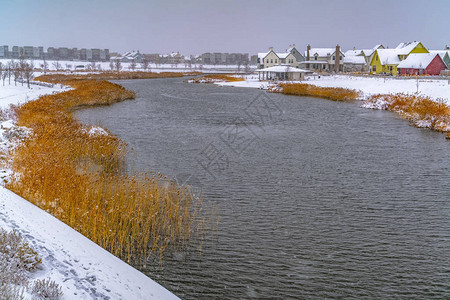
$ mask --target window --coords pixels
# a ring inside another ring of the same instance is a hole
[[[372,70],[373,68],[373,72],[377,71],[376,70],[376,66],[374,64]]]
[[[317,60],[317,56],[315,56],[315,60]]]
[[[277,63],[277,59],[275,59],[275,63]]]
[[[323,69],[327,68],[325,67],[327,66],[323,65]]]
[[[273,63],[273,59],[271,59],[271,63]]]
[[[335,56],[334,55],[332,59],[335,60]]]
[[[339,59],[342,60],[342,56],[339,56]]]

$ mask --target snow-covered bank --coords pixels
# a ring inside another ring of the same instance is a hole
[[[8,80],[6,80],[5,86],[0,85],[0,108],[4,109],[8,108],[11,104],[15,105],[22,104],[26,102],[31,100],[35,100],[41,96],[47,94],[56,93],[67,90],[67,87],[61,87],[60,85],[56,85],[53,87],[48,87],[35,85],[31,85],[31,89],[27,89],[26,84],[17,83],[17,87],[12,80],[11,85],[8,85]]]
[[[359,90],[364,94],[364,98],[377,94],[394,94],[399,93],[416,94],[417,90],[421,95],[430,97],[433,99],[443,99],[450,105],[450,85],[447,80],[440,80],[421,78],[417,80],[413,78],[409,79],[399,79],[392,77],[381,78],[377,77],[363,77],[344,75],[335,75],[333,76],[309,76],[305,83],[311,84],[322,87],[338,87],[350,89]]]
[[[64,293],[63,299],[178,299],[177,297],[142,273],[125,263],[57,219],[19,196],[0,186],[0,228],[8,230],[16,230],[32,247],[42,259],[42,270],[33,273],[31,280],[49,278],[61,286]],[[7,150],[14,146],[13,138],[17,135],[20,130],[13,122],[11,114],[5,112],[10,104],[16,104],[35,99],[44,94],[68,90],[59,86],[54,88],[33,86],[31,90],[24,86],[0,85],[0,94],[3,100],[2,105],[4,112],[0,117],[0,169],[5,167],[0,173],[2,179],[10,175],[7,163]],[[99,128],[92,128],[92,134],[103,134]],[[25,299],[29,299],[29,295],[25,295]]]
[[[416,94],[418,89],[420,95],[431,97],[433,99],[443,99],[450,105],[450,85],[447,80],[441,80],[425,78],[421,78],[417,80],[413,78],[409,79],[398,79],[391,77],[384,78],[376,77],[362,77],[346,75],[320,76],[308,76],[307,80],[300,82],[323,87],[337,87],[358,90],[363,93],[363,99],[376,94],[392,94],[399,93]],[[266,81],[260,82],[257,75],[245,75],[245,81],[233,82],[218,82],[214,84],[222,86],[247,87],[252,88],[262,88],[266,89],[271,86],[275,85],[280,82],[272,82],[270,83]]]
[[[148,277],[122,261],[49,214],[8,190],[0,186],[0,227],[12,230],[17,230],[38,253],[42,257],[43,269],[34,274],[34,279],[49,277],[61,286],[64,293],[63,299],[175,299],[178,298]]]

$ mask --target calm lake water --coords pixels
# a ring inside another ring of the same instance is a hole
[[[393,113],[359,108],[357,103],[341,103],[321,99],[268,94],[258,90],[183,83],[183,79],[124,80],[117,83],[137,92],[137,99],[108,106],[82,110],[76,114],[82,121],[104,126],[127,142],[134,151],[129,157],[132,168],[146,171],[155,170],[183,182],[187,180],[196,191],[202,191],[206,202],[214,206],[220,219],[216,234],[203,244],[202,253],[177,253],[165,260],[162,266],[139,269],[183,299],[322,299],[329,298],[382,299],[441,299],[450,297],[450,146],[442,134],[412,127]]]

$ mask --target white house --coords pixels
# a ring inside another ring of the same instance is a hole
[[[295,45],[290,45],[288,49],[284,52],[274,52],[273,47],[269,48],[269,52],[258,53],[257,62],[257,68],[260,69],[283,65],[288,65],[295,68],[299,68],[300,62],[304,61],[304,56],[296,49]]]
[[[305,66],[304,68],[311,71],[320,72],[340,72],[344,71],[344,58],[345,56],[340,49],[340,46],[338,45],[334,48],[312,48],[308,44],[306,52],[305,50],[306,61],[302,62]]]

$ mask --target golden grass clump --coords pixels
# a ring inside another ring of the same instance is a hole
[[[120,258],[130,261],[137,259],[146,259],[152,255],[162,255],[167,248],[186,247],[191,239],[201,232],[204,220],[200,215],[201,202],[186,189],[155,175],[135,173],[131,174],[124,173],[124,161],[126,153],[126,144],[115,136],[105,133],[93,133],[90,128],[79,123],[72,115],[72,111],[81,106],[104,105],[135,97],[135,93],[116,84],[104,81],[74,79],[69,76],[71,80],[60,82],[75,88],[63,93],[45,96],[16,108],[18,125],[30,128],[32,133],[17,146],[13,153],[13,169],[18,175],[7,185],[11,190],[50,213]],[[59,82],[60,74],[54,77],[46,76],[45,81]]]
[[[443,132],[447,132],[447,137],[449,137],[450,127],[450,107],[445,103],[443,99],[439,99],[434,101],[425,96],[417,95],[410,95],[401,93],[385,95],[381,94],[374,95],[364,101],[363,106],[371,108],[377,108],[397,112],[403,117],[411,121],[416,127],[424,127]]]
[[[180,72],[163,72],[159,73],[138,71],[134,72],[119,72],[105,71],[100,73],[78,74],[75,73],[71,74],[55,74],[43,75],[35,79],[36,80],[53,83],[59,83],[63,81],[76,80],[109,80],[132,79],[143,79],[166,78],[184,77],[184,74]]]
[[[242,78],[236,77],[231,74],[213,74],[209,75],[206,75],[202,77],[190,79],[189,82],[196,83],[205,83],[224,82],[231,82],[244,81],[244,79]]]
[[[320,87],[313,85],[301,83],[284,83],[280,85],[281,89],[280,92],[284,94],[290,95],[303,96],[310,96],[324,98],[338,101],[351,100],[356,99],[360,97],[360,92],[355,90],[348,89],[342,88]]]

